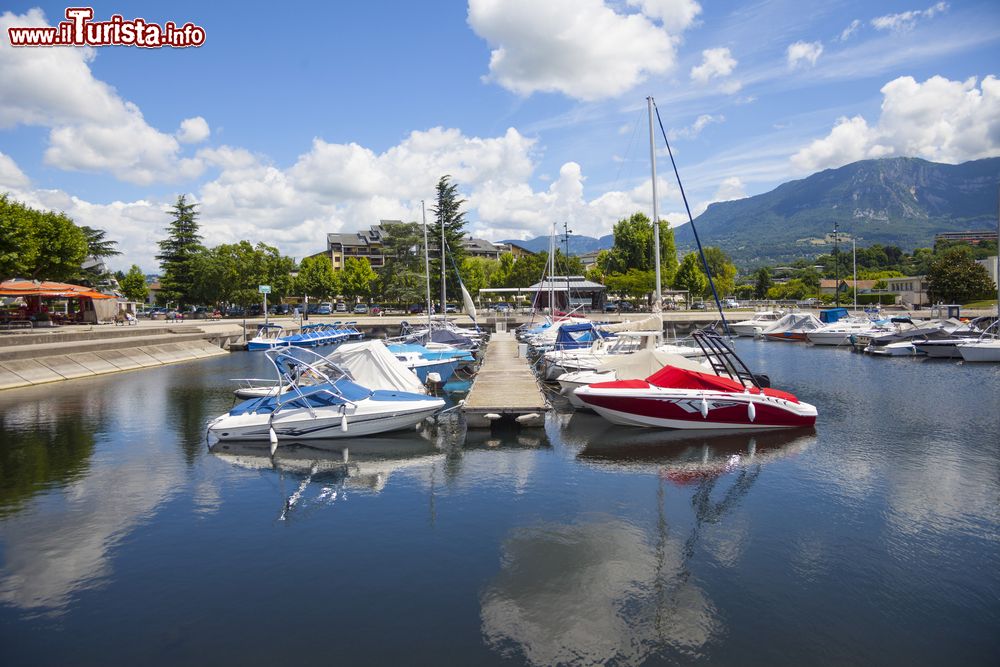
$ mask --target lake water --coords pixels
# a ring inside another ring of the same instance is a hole
[[[743,340],[737,348],[751,367],[820,409],[816,431],[727,436],[676,434],[612,427],[593,415],[553,412],[544,429],[513,434],[465,433],[457,422],[382,438],[338,442],[336,452],[282,446],[272,465],[265,447],[206,448],[205,422],[232,406],[230,377],[261,376],[261,355],[245,353],[151,370],[0,393],[0,653],[3,665],[354,664],[425,664],[1000,665],[1000,366],[868,357],[841,350]]]

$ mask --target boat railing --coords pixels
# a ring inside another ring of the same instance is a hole
[[[759,376],[755,375],[735,352],[716,331],[708,330],[697,330],[692,333],[692,337],[701,349],[714,372],[721,377],[725,376],[744,385],[749,383],[758,389],[762,388]]]

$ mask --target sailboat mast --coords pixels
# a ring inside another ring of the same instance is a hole
[[[428,329],[430,329],[431,323],[432,306],[431,299],[431,287],[429,257],[428,234],[425,205],[424,200],[421,200],[423,226],[425,265],[426,298],[426,302],[428,325]]]
[[[446,316],[446,279],[445,250],[446,245],[445,232],[445,225],[443,216],[440,221],[441,227],[441,302],[442,316]]]
[[[857,274],[856,251],[856,239],[852,237],[853,268],[854,290],[854,310],[856,315],[858,306],[857,299]]]
[[[550,314],[555,317],[554,290],[554,280],[556,267],[555,262],[555,235],[556,223],[552,222],[552,232],[550,236],[549,253],[550,268],[549,277],[549,302]]]
[[[652,199],[654,242],[655,284],[655,306],[658,310],[662,306],[660,242],[657,196],[656,167],[653,116],[653,97],[648,95],[647,100],[650,146],[651,171],[652,179]]]

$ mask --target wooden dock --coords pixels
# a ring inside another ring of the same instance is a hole
[[[531,368],[529,358],[518,356],[518,342],[512,333],[502,332],[492,334],[487,347],[485,358],[462,408],[469,428],[489,428],[494,422],[509,421],[524,427],[539,427],[544,425],[544,413],[549,407]]]

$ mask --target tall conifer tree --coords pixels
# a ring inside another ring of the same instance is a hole
[[[180,307],[192,303],[195,290],[195,266],[196,256],[203,250],[197,219],[199,214],[195,204],[189,204],[184,195],[180,195],[169,213],[174,217],[167,229],[169,237],[159,242],[160,252],[156,257],[160,262],[163,274],[160,280],[162,296],[169,301],[177,301]]]

